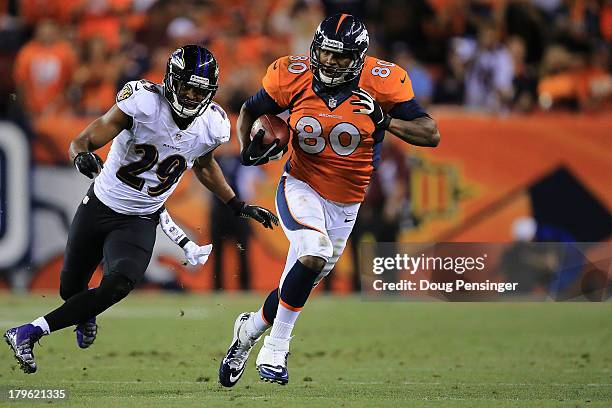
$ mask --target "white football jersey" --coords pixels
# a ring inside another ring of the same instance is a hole
[[[173,192],[186,169],[191,168],[198,157],[205,155],[230,138],[230,122],[227,115],[219,105],[213,103],[184,130],[179,129],[172,118],[171,109],[163,94],[163,89],[161,85],[142,80],[128,82],[117,96],[117,106],[125,113],[133,118],[133,124],[131,130],[124,130],[113,140],[109,154],[101,172],[94,182],[94,192],[102,202],[116,212],[131,215],[143,215],[155,213]]]

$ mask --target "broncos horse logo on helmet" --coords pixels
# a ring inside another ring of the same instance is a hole
[[[364,66],[366,54],[369,44],[369,37],[365,25],[357,18],[348,14],[336,14],[322,21],[315,32],[310,51],[310,67],[316,80],[329,87],[333,87],[350,81],[358,77]],[[320,57],[321,51],[333,52],[351,60],[347,68],[323,64]]]
[[[168,61],[164,82],[164,94],[174,112],[180,117],[188,118],[200,115],[209,105],[218,88],[219,67],[215,58],[211,52],[205,48],[197,45],[186,45],[173,52]]]

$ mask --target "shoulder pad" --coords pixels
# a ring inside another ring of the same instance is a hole
[[[161,87],[149,81],[144,80],[127,82],[124,86],[118,93],[116,99],[116,104],[123,112],[132,117],[135,121],[143,123],[149,123],[157,120],[161,99]]]
[[[397,103],[408,101],[414,97],[411,81],[406,71],[398,65],[371,57],[367,57],[360,79],[359,86],[364,89],[369,93],[382,105],[385,110],[389,110]]]
[[[266,91],[275,101],[280,107],[284,108],[288,107],[292,97],[305,87],[308,83],[311,76],[309,65],[309,57],[305,55],[297,55],[295,56],[288,56],[282,57],[273,62],[268,68],[262,82],[263,87]]]
[[[222,107],[215,102],[211,102],[210,106],[206,110],[206,118],[208,130],[211,137],[216,140],[219,144],[227,142],[230,140],[231,124],[228,116]]]

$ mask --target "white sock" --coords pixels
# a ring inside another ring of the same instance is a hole
[[[287,308],[279,303],[276,316],[274,321],[270,335],[272,338],[289,339],[290,337],[295,323],[301,311],[294,311]]]
[[[251,315],[251,319],[250,320],[252,319],[254,329],[261,333],[262,333],[271,326],[265,319],[263,313],[263,305],[258,311]]]
[[[281,339],[285,340],[290,338],[294,325],[289,324],[276,320],[275,321],[271,329],[270,337]]]
[[[295,311],[288,308],[279,303],[279,305],[277,309],[277,313],[275,319],[275,323],[279,321],[287,324],[294,325],[298,317],[302,310]]]
[[[247,335],[252,338],[257,338],[263,334],[270,326],[263,318],[263,312],[261,308],[258,312],[253,312],[247,321],[244,326]]]
[[[44,317],[40,317],[31,322],[32,325],[39,327],[42,329],[44,335],[48,335],[50,332],[49,326],[47,322]]]

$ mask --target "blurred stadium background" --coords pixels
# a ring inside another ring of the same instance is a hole
[[[119,0],[0,0],[0,326],[2,330],[29,320],[58,305],[58,279],[69,223],[89,183],[68,161],[68,143],[80,130],[114,103],[115,93],[128,80],[144,78],[160,83],[169,52],[187,42],[203,43],[215,53],[222,71],[217,101],[235,118],[244,98],[258,90],[266,66],[281,54],[307,54],[314,29],[325,16],[342,10],[364,18],[372,39],[369,54],[398,63],[409,71],[417,97],[438,122],[443,141],[433,150],[409,147],[386,137],[382,163],[360,213],[351,244],[321,290],[343,295],[359,288],[354,247],[362,241],[432,242],[437,241],[510,242],[516,241],[609,242],[612,229],[612,81],[611,76],[612,0],[267,0],[251,1]],[[216,385],[216,370],[228,344],[230,327],[237,313],[257,308],[262,296],[237,290],[264,291],[277,285],[288,245],[282,232],[236,222],[188,173],[167,205],[173,217],[200,243],[214,242],[216,248],[205,267],[187,269],[181,251],[159,231],[155,253],[142,289],[101,316],[99,338],[91,351],[75,353],[74,334],[67,329],[45,339],[36,354],[40,369],[36,376],[25,376],[10,367],[8,350],[1,350],[0,389],[41,387],[68,388],[71,395],[65,406],[200,406],[204,405],[327,406],[445,406],[606,407],[612,400],[610,304],[469,304],[365,302],[356,296],[316,296],[301,318],[292,346],[290,387],[280,388],[259,382],[251,362],[240,385],[229,391]],[[236,135],[228,145],[218,149],[218,158],[231,184],[247,199],[271,208],[282,162],[255,169],[238,166]]]
[[[307,54],[314,29],[324,16],[343,10],[364,18],[372,39],[369,54],[398,63],[409,71],[417,98],[440,124],[442,143],[436,150],[413,148],[386,138],[384,159],[363,205],[351,244],[323,289],[345,293],[359,288],[354,247],[363,240],[411,242],[448,241],[509,242],[515,240],[608,241],[611,233],[612,183],[612,80],[611,76],[612,2],[604,0],[341,0],[331,1],[261,0],[254,7],[250,1],[76,0],[0,0],[0,284],[16,291],[55,291],[69,223],[89,181],[73,170],[68,157],[68,143],[86,124],[113,105],[116,92],[126,81],[141,78],[161,83],[169,51],[185,43],[203,43],[214,52],[222,68],[217,100],[235,118],[244,99],[258,90],[267,65],[280,55]],[[276,284],[288,245],[280,228],[271,233],[236,221],[188,173],[167,205],[172,215],[199,243],[214,242],[215,250],[207,265],[192,271],[183,265],[182,252],[160,233],[144,287],[191,291],[269,289]],[[230,144],[218,149],[218,157],[230,182],[243,197],[271,208],[282,162],[256,169],[239,167],[235,134]]]

